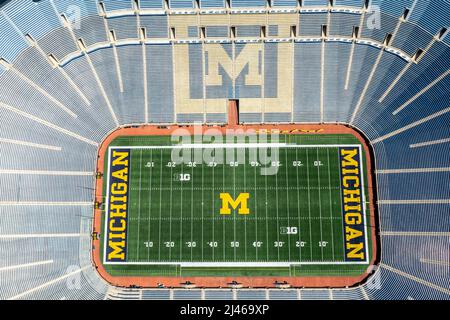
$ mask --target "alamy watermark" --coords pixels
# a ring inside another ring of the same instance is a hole
[[[249,164],[259,170],[261,175],[276,175],[280,166],[279,155],[279,148],[283,145],[279,143],[279,134],[275,133],[257,132],[253,129],[226,129],[224,132],[216,128],[212,128],[204,130],[199,126],[195,126],[193,134],[189,130],[182,128],[176,129],[172,134],[171,141],[174,145],[171,156],[171,160],[175,166],[177,164],[183,164],[192,167],[203,164],[209,167],[215,167],[218,165],[227,165],[234,167],[241,165]]]

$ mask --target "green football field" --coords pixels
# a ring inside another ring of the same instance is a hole
[[[127,150],[129,154],[127,186],[127,219],[122,260],[107,260],[107,241],[102,241],[104,263],[110,273],[133,275],[246,275],[357,274],[362,272],[370,260],[370,237],[371,227],[365,222],[365,261],[350,261],[346,259],[343,209],[342,184],[339,151],[342,146],[360,147],[360,142],[352,135],[281,135],[276,145],[277,155],[269,160],[258,158],[260,147],[250,143],[240,144],[236,147],[231,144],[221,146],[223,156],[206,144],[189,145],[189,148],[171,144],[170,137],[119,137],[111,143],[105,158],[105,177],[111,175],[113,151]],[[111,208],[111,181],[105,179],[106,202],[103,233],[108,234]],[[366,172],[362,171],[362,187],[368,209]],[[192,155],[184,163],[175,161],[173,154]],[[199,161],[194,156],[194,152],[208,153],[210,157]],[[361,155],[360,166],[365,167],[364,149],[360,148]],[[271,168],[272,174],[262,174],[264,168]],[[365,212],[365,221],[369,221],[369,212]]]

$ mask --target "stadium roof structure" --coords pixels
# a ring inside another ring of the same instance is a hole
[[[0,296],[4,299],[297,299],[450,299],[450,294],[450,155],[450,2],[446,0],[230,0],[136,0],[90,0],[9,0],[0,5]],[[379,215],[380,260],[364,283],[346,288],[233,289],[125,288],[112,286],[101,277],[92,262],[92,233],[95,198],[94,190],[98,149],[105,138],[119,128],[143,125],[168,126],[202,124],[221,126],[227,123],[227,104],[230,99],[239,99],[239,120],[248,124],[343,124],[356,129],[368,140],[373,150],[377,191],[377,208]]]

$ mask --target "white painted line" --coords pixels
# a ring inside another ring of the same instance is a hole
[[[13,174],[34,175],[41,175],[62,176],[91,176],[95,174],[92,172],[87,172],[65,171],[51,171],[29,170],[13,170],[3,169],[5,170],[0,169],[0,174]]]
[[[410,148],[416,148],[428,146],[440,144],[446,143],[450,143],[450,138],[446,138],[448,139],[443,139],[431,141],[429,141],[413,144],[410,145]]]
[[[400,205],[407,204],[450,204],[450,199],[424,199],[418,200],[420,199],[415,199],[413,200],[378,200],[378,204],[402,204]]]
[[[429,121],[442,115],[448,112],[450,112],[450,107],[446,108],[422,119],[405,126],[399,129],[395,130],[390,133],[373,140],[372,141],[373,144],[377,143],[391,137],[408,130],[428,121]]]
[[[82,235],[78,233],[57,233],[55,234],[2,234],[0,235],[0,239],[14,239],[33,238],[66,238],[79,237]]]
[[[147,262],[104,262],[104,264],[109,265],[177,265],[183,267],[251,267],[286,267],[302,265],[350,265],[367,264],[366,261],[359,262],[331,261],[319,261],[297,262],[291,262],[287,261],[283,262],[275,261],[248,262],[244,261],[228,262],[184,262],[157,260],[159,261]]]
[[[33,143],[24,141],[14,140],[10,139],[0,138],[0,143],[6,143],[24,146],[29,147],[44,149],[54,151],[61,151],[62,149],[61,147],[46,145]]]
[[[426,92],[443,79],[450,74],[450,69],[449,69],[424,88],[393,112],[393,115],[396,115],[405,108]]]
[[[36,266],[44,265],[53,263],[53,260],[45,260],[47,261],[42,261],[30,263],[18,265],[4,267],[0,267],[0,272],[5,271],[15,270],[18,269],[31,267]]]
[[[13,300],[20,299],[27,295],[31,294],[39,290],[43,289],[60,281],[73,276],[91,267],[90,265],[89,265],[67,274],[66,274],[53,280],[47,282],[41,285],[14,296],[8,299],[9,300]]]
[[[376,173],[379,174],[392,174],[411,173],[423,173],[442,172],[450,172],[450,167],[444,167],[442,168],[424,168],[404,169],[397,169],[377,170]]]
[[[215,143],[203,144],[199,143],[197,144],[186,144],[176,145],[154,146],[119,146],[121,147],[114,146],[108,148],[139,149],[203,149],[217,149],[222,148],[226,149],[247,148],[318,148],[353,147],[358,147],[361,145],[298,145],[282,143],[221,143]]]
[[[95,142],[70,131],[62,128],[47,121],[32,115],[20,110],[8,105],[1,102],[0,103],[0,107],[20,115],[48,127],[65,134],[84,142],[91,144],[97,147],[99,144]]]
[[[426,286],[446,294],[450,296],[450,290],[441,287],[427,281],[414,276],[402,271],[392,267],[383,263],[379,264],[384,268],[390,271],[409,279]]]

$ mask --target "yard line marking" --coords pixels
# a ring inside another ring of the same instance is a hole
[[[226,253],[226,239],[225,234],[226,230],[225,225],[225,220],[224,216],[222,216],[222,220],[223,222],[222,226],[223,236],[223,258],[225,261]],[[222,173],[222,187],[225,192],[225,169],[226,163],[224,163],[222,167],[223,168]]]
[[[202,170],[202,177],[201,181],[202,185],[201,198],[202,203],[201,212],[201,219],[202,217],[201,226],[202,226],[201,231],[201,252],[202,262],[204,259],[204,226],[203,222],[204,216],[204,195],[203,191],[204,181],[204,165],[201,166]]]
[[[379,174],[388,174],[407,173],[421,173],[440,172],[450,172],[450,167],[443,167],[441,168],[422,168],[402,169],[395,169],[377,170],[376,173]]]
[[[333,212],[333,208],[332,210],[333,205],[332,203],[331,186],[331,182],[330,163],[329,149],[327,149],[327,155],[328,177],[330,192],[329,192],[330,212],[330,217],[332,220]],[[331,230],[332,250],[332,258],[333,262],[335,260],[334,249],[334,235],[333,224],[331,220],[330,226]]]
[[[277,216],[276,222],[276,226],[277,226],[276,230],[277,238],[277,242],[280,242],[280,238],[279,231],[280,230],[279,225],[279,212],[278,207],[279,209],[278,196],[278,174],[276,174],[275,177],[275,183],[276,187],[275,191],[276,197],[276,218]],[[277,248],[277,252],[278,262],[280,259],[280,247],[278,244]]]
[[[183,243],[183,219],[182,220],[181,218],[180,223],[180,244],[180,248],[179,257],[180,261],[182,261]],[[183,218],[183,182],[182,182],[180,178],[181,193],[180,208],[180,216]],[[184,163],[181,163],[181,172],[184,172]]]
[[[286,191],[287,209],[287,219],[288,227],[290,227],[291,226],[290,221],[290,212],[289,195],[289,191]],[[285,166],[286,184],[287,188],[289,186],[288,171],[288,162],[287,149],[285,149]],[[288,260],[291,261],[291,255],[290,242],[291,240],[290,233],[288,233]]]
[[[435,145],[439,144],[448,143],[450,142],[450,138],[445,138],[447,139],[443,139],[430,141],[421,142],[421,143],[410,144],[410,148],[416,148],[428,146]]]
[[[161,204],[162,198],[162,189],[161,191],[160,189],[159,209],[159,219],[160,217],[159,224],[159,233],[158,238],[159,236],[158,251],[158,260],[161,260],[161,224],[162,208]],[[163,152],[164,151],[160,150],[160,164],[161,162],[160,169],[160,180],[159,178],[160,183],[160,187],[161,190],[162,185],[162,180],[163,160]]]
[[[297,190],[297,188],[292,186],[288,187],[282,186],[278,186],[278,190]],[[158,190],[159,192],[160,188],[159,187],[147,188],[143,187],[142,190]],[[222,192],[222,188],[218,188],[204,187],[203,189],[206,190],[221,190]],[[162,187],[162,190],[171,191],[170,187]],[[309,188],[305,187],[298,187],[299,190],[306,190]],[[267,188],[261,187],[256,187],[257,190],[264,190]],[[308,189],[313,190],[317,190],[320,188],[316,187],[311,187]],[[194,187],[194,190],[197,190],[201,191],[202,189],[201,187]],[[269,187],[268,185],[267,189],[270,190],[274,190],[277,188],[273,187]],[[330,188],[322,186],[320,189],[323,190],[327,190]],[[131,190],[139,190],[139,188],[137,187],[131,187]],[[331,189],[337,190],[340,188],[336,187],[331,187]],[[172,190],[181,190],[181,188],[172,188]],[[230,189],[233,187],[231,186],[227,186],[226,189]]]
[[[298,186],[298,170],[299,166],[297,164],[296,171],[296,175],[297,195],[297,215],[299,226],[298,230],[299,252],[299,261],[303,260],[302,259],[302,251],[301,240],[300,223],[301,220],[300,215],[300,198]],[[296,154],[295,160],[298,164],[298,149],[295,150],[295,156]],[[294,271],[295,273],[295,269],[294,267]]]
[[[245,241],[244,250],[244,255],[245,259],[243,260],[247,261],[247,215],[245,215],[244,218],[244,243]],[[244,188],[245,192],[247,192],[246,179],[246,167],[247,163],[244,163],[244,176],[243,174],[244,180]]]
[[[323,241],[323,237],[322,214],[321,198],[320,187],[320,169],[318,148],[316,148],[317,162],[318,160],[317,167],[318,180],[319,192],[319,207],[320,225],[320,237],[322,243]],[[321,248],[321,256],[323,262],[323,245],[319,248]]]
[[[0,143],[5,143],[19,145],[23,146],[36,148],[40,149],[44,149],[54,151],[61,151],[62,149],[61,147],[55,146],[46,145],[40,144],[24,141],[9,139],[4,138],[0,138]]]
[[[236,166],[233,166],[233,198],[236,199]],[[233,241],[236,242],[236,214],[233,214]],[[234,261],[236,261],[236,246],[234,246],[233,251]],[[232,159],[235,160],[237,159]]]
[[[169,213],[169,219],[170,217],[169,226],[169,240],[171,243],[172,239],[172,208],[173,190],[172,185],[173,187],[173,168],[171,165],[170,170],[170,177],[171,175],[170,184],[170,194]],[[173,259],[172,258],[172,249],[173,248],[169,247],[169,260]]]
[[[138,197],[138,221],[137,240],[137,253],[136,258],[139,262],[139,253],[140,233],[140,228],[141,208],[141,190],[139,190]],[[139,177],[139,187],[141,187],[142,179],[142,148],[140,151]]]
[[[373,140],[372,139],[372,144],[374,144],[401,133],[417,126],[440,116],[448,112],[450,112],[450,107],[448,107],[444,109],[428,116],[403,127],[393,131],[385,135],[380,137]]]
[[[132,149],[198,149],[217,149],[221,148],[226,149],[255,149],[268,148],[301,148],[305,149],[316,148],[348,147],[358,147],[358,144],[331,144],[309,145],[290,144],[284,143],[209,143],[205,144],[201,143],[186,144],[180,143],[182,144],[174,145],[150,146],[151,145],[143,146],[122,146],[123,148]]]
[[[309,225],[310,245],[310,261],[313,261],[312,244],[312,235],[311,216],[311,203],[309,185],[310,187],[309,176],[309,164],[308,149],[306,149],[306,154],[307,162],[306,166],[307,170],[307,176],[308,196],[308,209],[309,221]]]
[[[148,240],[146,241],[150,241],[151,223],[150,225],[151,217],[151,209],[152,199],[151,195],[152,195],[151,189],[150,187],[148,195],[149,199],[148,215],[149,219],[148,224],[148,234],[147,232]],[[150,167],[149,174],[149,186],[151,187],[152,183],[152,179],[154,164]],[[150,260],[150,248],[148,248],[147,252],[147,260]],[[153,163],[153,159],[152,154],[153,150],[150,150],[150,162]]]
[[[41,261],[30,263],[18,265],[8,266],[4,267],[0,267],[0,272],[5,271],[15,270],[18,269],[31,267],[36,266],[44,265],[49,264],[51,264],[55,261],[51,260],[47,260],[45,261]]]
[[[20,299],[25,296],[33,293],[37,291],[45,288],[60,281],[73,276],[91,267],[91,265],[87,265],[87,266],[78,269],[70,273],[68,273],[60,277],[54,279],[43,284],[26,291],[9,298],[7,299],[10,300],[15,300]]]
[[[412,204],[450,204],[450,199],[414,199],[410,200],[378,200],[377,204],[397,204],[401,205]]]
[[[450,296],[450,290],[441,287],[425,280],[424,280],[412,275],[390,266],[383,263],[381,263],[380,266],[392,272],[402,276],[416,282],[436,290],[446,294]]]

